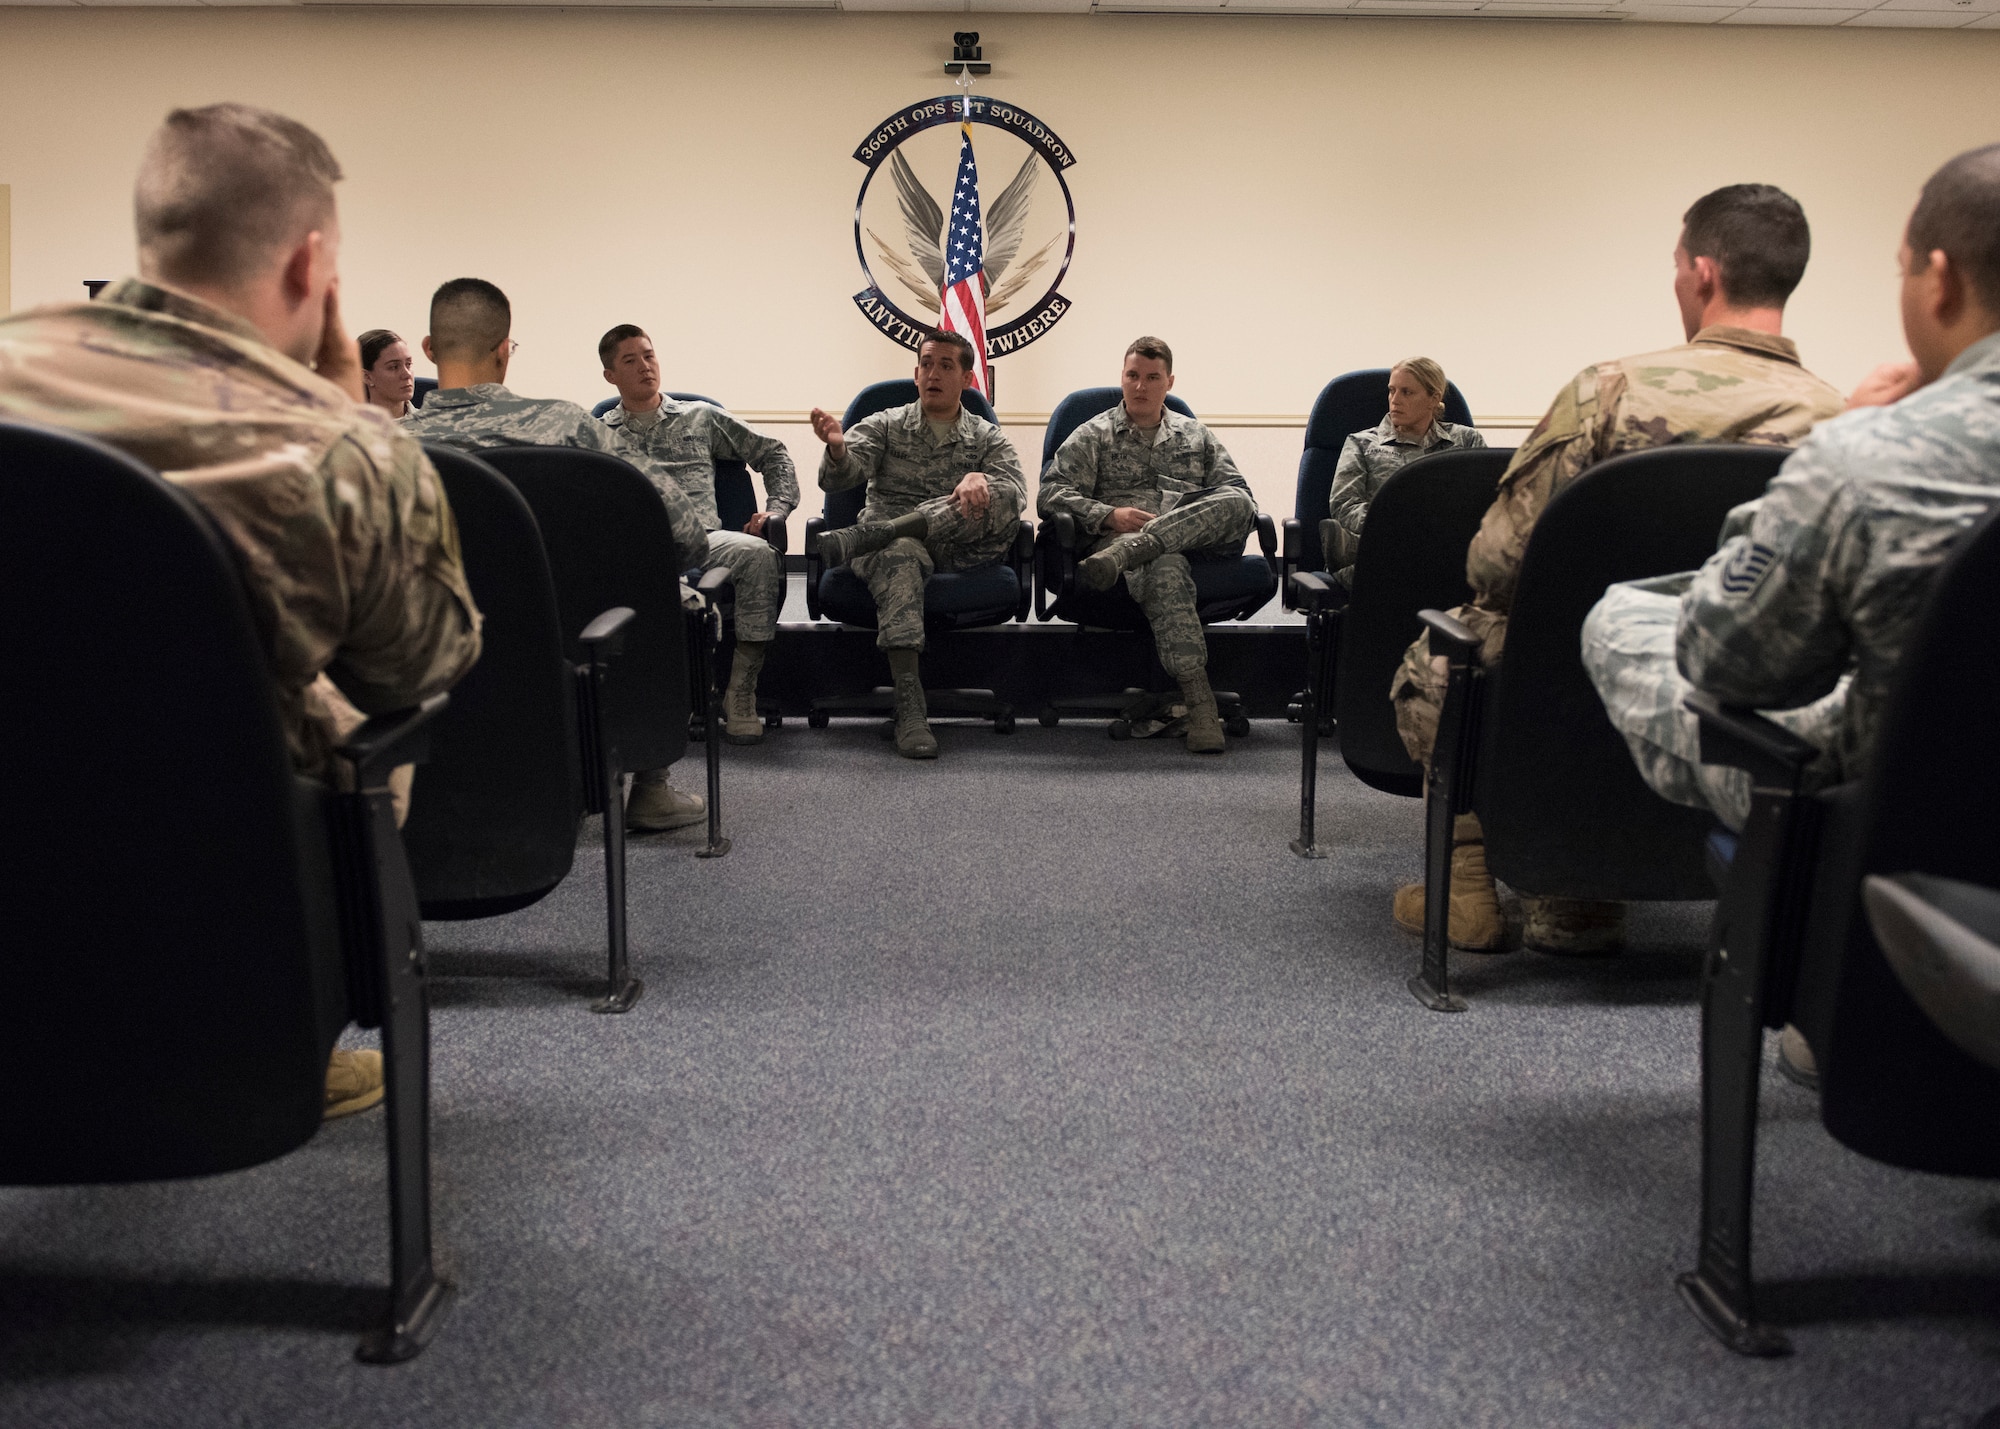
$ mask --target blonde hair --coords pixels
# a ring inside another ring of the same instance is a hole
[[[1426,357],[1415,357],[1395,363],[1390,370],[1392,379],[1395,372],[1399,370],[1409,373],[1432,397],[1436,403],[1433,420],[1442,419],[1445,407],[1445,398],[1448,386],[1444,371],[1438,363]]]

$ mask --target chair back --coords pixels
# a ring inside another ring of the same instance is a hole
[[[431,392],[438,388],[438,379],[425,377],[416,377],[414,381],[414,390],[410,401],[412,408],[421,408],[425,397]]]
[[[1801,1026],[1810,1018],[1820,1056],[1822,1118],[1832,1135],[1863,1154],[1901,1166],[1947,1174],[2000,1176],[2000,1073],[1952,1044],[1911,998],[1881,952],[1861,905],[1861,879],[1868,874],[1920,873],[1967,882],[1992,883],[2000,866],[2000,767],[1984,746],[2000,722],[2000,662],[1983,654],[1967,633],[2000,604],[2000,507],[1973,524],[1939,570],[1901,658],[1871,757],[1870,772],[1852,800],[1835,791],[1821,850],[1838,850],[1817,881],[1829,896],[1816,906],[1799,987]],[[1842,838],[1841,804],[1851,807],[1859,837]]]
[[[479,456],[515,485],[535,516],[553,579],[566,656],[574,665],[588,660],[579,638],[585,626],[601,612],[624,605],[636,611],[621,656],[605,678],[605,707],[617,769],[637,772],[671,765],[686,751],[689,713],[689,650],[671,527],[657,490],[634,467],[610,454],[568,447],[509,447],[483,451]]]
[[[430,725],[430,758],[422,770],[402,837],[426,919],[496,916],[537,901],[569,872],[584,804],[574,687],[552,577],[534,514],[515,487],[482,459],[447,447],[427,446],[456,519],[472,594],[484,617],[481,659],[454,689],[451,703]]]
[[[1450,609],[1472,598],[1466,575],[1466,554],[1514,450],[1487,448],[1441,452],[1415,460],[1391,476],[1371,503],[1358,550],[1352,598],[1341,617],[1333,697],[1342,757],[1356,776],[1371,787],[1413,798],[1423,793],[1423,769],[1409,758],[1397,731],[1389,690],[1405,651],[1423,629],[1416,613],[1425,608]]]
[[[721,530],[742,531],[759,508],[756,490],[746,463],[736,459],[713,460],[717,509]],[[687,392],[665,392],[667,399],[684,402],[699,402],[725,410],[722,403],[703,395]],[[592,416],[601,418],[619,403],[620,397],[615,396],[599,401],[592,409]]]
[[[1295,494],[1295,517],[1309,533],[1318,531],[1318,523],[1328,516],[1332,481],[1347,436],[1377,426],[1388,414],[1387,386],[1391,368],[1355,370],[1335,378],[1322,389],[1310,412]],[[1443,420],[1456,425],[1471,425],[1472,419],[1467,403],[1456,385],[1448,383]],[[1306,569],[1323,569],[1323,556],[1315,556],[1316,542],[1308,542]]]
[[[1583,619],[1613,583],[1694,570],[1714,553],[1729,509],[1760,496],[1790,453],[1783,447],[1688,443],[1629,453],[1593,466],[1551,501],[1530,534],[1510,616],[1501,665],[1487,677],[1474,801],[1486,830],[1488,862],[1494,874],[1525,893],[1603,899],[1689,900],[1715,897],[1704,848],[1714,816],[1660,799],[1645,783],[1581,663]]]
[[[120,1181],[210,1174],[267,1161],[307,1141],[319,1126],[327,1054],[348,1016],[323,790],[296,777],[234,550],[193,498],[122,453],[86,437],[0,422],[0,667],[13,672],[0,721],[0,782],[18,827],[0,871],[8,934],[0,943],[0,1184]]]
[[[842,418],[843,431],[850,429],[864,419],[877,413],[916,402],[919,394],[913,379],[877,382],[862,389],[850,403]],[[839,529],[853,524],[865,503],[867,486],[863,484],[844,491],[826,493],[822,511],[828,529]],[[961,406],[997,426],[997,419],[990,404],[978,390],[967,389],[961,397]]]
[[[1084,422],[1122,401],[1121,389],[1115,385],[1082,389],[1069,393],[1053,411],[1046,427],[1042,449],[1041,468],[1045,470],[1054,459],[1063,442]],[[1195,413],[1184,400],[1170,393],[1165,400],[1168,407],[1184,416],[1193,417]]]

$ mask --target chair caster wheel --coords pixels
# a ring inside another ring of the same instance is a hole
[[[995,716],[993,723],[994,733],[1005,735],[1015,733],[1016,724],[1015,717],[1011,715]]]
[[[1038,716],[1038,721],[1042,727],[1052,729],[1058,727],[1061,716],[1055,709],[1043,709]]]
[[[764,725],[767,730],[777,730],[783,728],[784,720],[782,715],[774,714],[764,717]]]
[[[830,720],[829,713],[815,708],[808,713],[807,720],[809,727],[816,730],[824,730],[829,726]]]
[[[1109,738],[1115,741],[1128,741],[1131,737],[1131,725],[1129,721],[1124,719],[1118,719],[1111,722],[1107,731]]]
[[[1250,732],[1250,723],[1247,718],[1239,715],[1231,718],[1224,723],[1225,732],[1232,737],[1242,738],[1247,736]]]

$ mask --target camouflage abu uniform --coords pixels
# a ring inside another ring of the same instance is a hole
[[[1712,442],[1796,445],[1817,422],[1839,412],[1844,402],[1837,390],[1804,369],[1789,339],[1735,327],[1710,326],[1682,347],[1588,367],[1566,386],[1511,461],[1468,552],[1467,575],[1476,599],[1451,613],[1482,637],[1481,659],[1490,666],[1500,659],[1514,589],[1531,530],[1548,501],[1590,466],[1615,455],[1674,443]],[[1413,760],[1428,763],[1447,680],[1444,660],[1432,658],[1422,635],[1408,649],[1392,684],[1399,733]]]
[[[714,461],[743,460],[765,478],[768,512],[783,517],[798,506],[799,490],[791,457],[781,442],[759,435],[721,409],[707,403],[680,401],[662,395],[657,408],[635,413],[621,403],[603,414],[602,422],[665,471],[688,498],[708,534],[707,568],[725,567],[731,571],[734,583],[734,616],[738,639],[761,643],[773,639],[783,575],[781,559],[766,539],[741,531],[723,531],[717,508]]]
[[[1142,530],[1156,538],[1167,553],[1124,572],[1125,583],[1152,626],[1162,666],[1177,679],[1206,668],[1206,648],[1187,556],[1237,555],[1256,520],[1256,502],[1228,453],[1201,422],[1167,408],[1157,428],[1143,430],[1130,422],[1122,402],[1076,427],[1042,475],[1037,506],[1044,520],[1066,512],[1092,537],[1090,552],[1105,548],[1118,536],[1105,525],[1115,507],[1134,507],[1156,515]]]
[[[1738,511],[1750,519],[1696,574],[1613,586],[1585,622],[1584,662],[1649,784],[1671,801],[1713,809],[1734,828],[1748,812],[1748,775],[1699,763],[1699,726],[1681,702],[1696,689],[1732,704],[1762,709],[1824,751],[1813,774],[1822,784],[1864,777],[1895,668],[1934,576],[1956,539],[2000,499],[2000,333],[1968,347],[1937,381],[1890,407],[1858,410],[1820,426],[1789,460],[1762,500]]]
[[[435,442],[469,452],[514,445],[565,446],[604,452],[621,458],[646,475],[659,492],[667,510],[675,547],[676,571],[684,572],[702,566],[708,557],[708,535],[693,504],[665,469],[576,404],[556,399],[534,399],[517,396],[502,384],[484,383],[465,388],[436,390],[400,425],[421,441]]]
[[[1327,570],[1346,586],[1352,586],[1354,563],[1369,504],[1391,476],[1416,458],[1444,450],[1485,448],[1486,442],[1476,428],[1434,419],[1420,440],[1402,437],[1387,415],[1376,427],[1349,435],[1344,442],[1329,494],[1329,519],[1320,525]]]
[[[324,673],[335,669],[361,708],[374,714],[410,705],[450,687],[473,665],[480,651],[479,617],[466,584],[455,523],[434,469],[418,447],[386,417],[271,347],[250,323],[177,291],[127,278],[90,303],[54,305],[0,319],[0,415],[80,432],[119,447],[198,499],[240,550],[251,610],[271,671],[294,765],[304,775],[326,778],[332,745],[360,719]]]
[[[845,455],[836,462],[829,446],[818,471],[821,490],[835,493],[867,482],[867,501],[859,515],[860,522],[886,522],[922,509],[928,520],[928,534],[921,540],[901,536],[879,551],[854,558],[850,567],[866,582],[877,607],[879,649],[924,648],[924,584],[933,570],[965,571],[1000,560],[1013,542],[1025,501],[1025,484],[1016,452],[999,428],[962,407],[942,438],[934,435],[919,402],[873,414],[844,433]],[[972,471],[986,474],[992,492],[985,514],[967,518],[950,496],[961,479]]]

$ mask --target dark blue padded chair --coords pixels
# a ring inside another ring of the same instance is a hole
[[[925,622],[932,634],[1026,620],[1031,598],[1032,525],[1025,517],[1019,524],[1015,542],[1002,561],[966,572],[935,572],[925,586]],[[854,524],[866,500],[866,484],[825,496],[822,515],[807,520],[805,544],[807,605],[812,618],[865,629],[877,628],[876,606],[866,584],[849,566],[826,570],[818,555],[818,534]],[[997,733],[1013,730],[1013,710],[988,690],[926,689],[931,714],[991,719]],[[872,383],[855,396],[842,417],[843,431],[874,414],[919,400],[913,380]],[[893,692],[885,686],[864,694],[815,697],[808,723],[823,729],[833,714],[885,713],[893,709]],[[976,391],[968,390],[960,400],[965,408],[988,421],[997,421],[989,402]]]
[[[1160,679],[1148,620],[1121,580],[1106,592],[1091,591],[1077,579],[1077,564],[1092,538],[1064,514],[1043,523],[1036,541],[1035,582],[1036,613],[1040,620],[1067,620],[1081,627],[1133,632],[1145,637],[1150,680]],[[1255,529],[1262,556],[1243,554],[1217,558],[1189,557],[1198,614],[1204,624],[1246,619],[1267,604],[1277,585],[1275,527],[1270,515],[1259,512]],[[1053,728],[1064,713],[1112,714],[1112,737],[1122,737],[1155,699],[1146,690],[1128,689],[1121,692],[1054,700],[1041,712],[1041,723]],[[1083,423],[1121,401],[1120,388],[1107,386],[1073,391],[1055,408],[1045,432],[1041,468],[1046,473],[1064,441]],[[1229,732],[1241,736],[1249,731],[1236,693],[1216,690],[1217,704]],[[1169,394],[1166,405],[1183,416],[1196,415],[1183,399]]]
[[[436,379],[424,377],[416,377],[411,403],[412,408],[421,408],[424,400],[428,393],[437,389],[438,383]]]
[[[1284,578],[1296,571],[1325,570],[1322,523],[1327,521],[1334,474],[1347,436],[1377,426],[1388,413],[1387,385],[1391,368],[1354,370],[1333,379],[1319,394],[1310,413],[1298,475],[1293,517],[1285,522],[1281,571]],[[1457,386],[1448,382],[1443,420],[1458,425],[1472,425],[1470,410]],[[1283,595],[1287,608],[1293,608],[1294,591],[1286,579]]]

